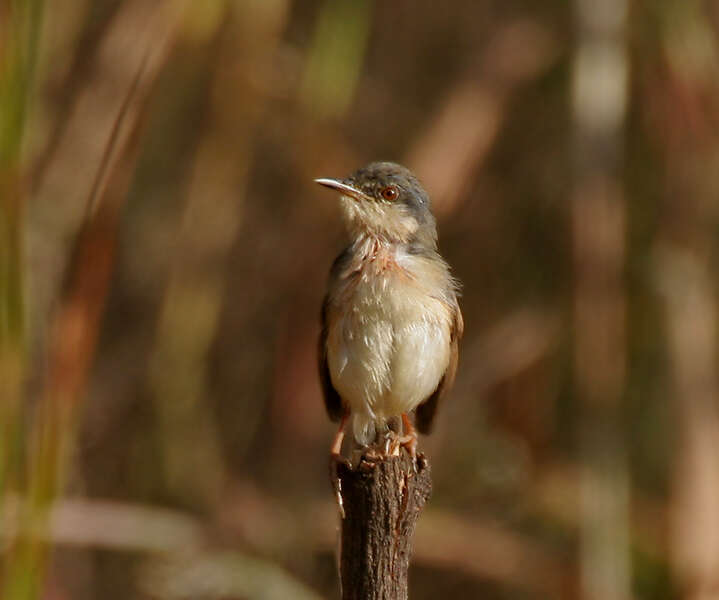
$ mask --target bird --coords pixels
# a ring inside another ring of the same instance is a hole
[[[396,452],[401,444],[415,460],[417,456],[417,431],[426,434],[430,432],[440,403],[453,384],[458,364],[459,346],[464,326],[458,301],[459,283],[438,251],[436,221],[431,211],[430,198],[415,175],[407,168],[392,162],[373,162],[344,179],[318,178],[314,182],[338,192],[349,241],[331,266],[321,312],[321,328],[318,346],[318,365],[325,406],[331,420],[340,423],[330,449],[331,459],[347,462],[340,454],[348,422],[357,448],[379,447],[382,439],[388,440],[401,422],[402,432],[392,450]]]

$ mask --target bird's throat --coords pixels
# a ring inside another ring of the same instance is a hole
[[[377,236],[368,235],[364,235],[357,238],[353,245],[353,258],[350,271],[355,272],[359,271],[370,274],[377,274],[392,269],[400,269],[398,262],[399,257],[405,253],[405,245],[402,243],[392,242]]]
[[[418,221],[402,207],[368,201],[360,201],[347,197],[342,197],[343,212],[349,233],[356,240],[366,237],[375,238],[383,242],[399,244],[408,242],[418,229]]]

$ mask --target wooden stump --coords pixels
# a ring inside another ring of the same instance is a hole
[[[378,460],[363,457],[355,468],[339,464],[338,473],[341,485],[345,516],[342,521],[340,574],[343,600],[406,600],[408,596],[408,570],[412,547],[412,540],[417,520],[431,493],[431,475],[428,462],[420,455],[415,469],[414,460],[403,450],[399,456],[384,457]]]

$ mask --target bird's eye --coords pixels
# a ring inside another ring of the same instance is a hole
[[[390,185],[382,189],[380,193],[383,198],[388,201],[393,201],[399,196],[399,192],[396,186]]]

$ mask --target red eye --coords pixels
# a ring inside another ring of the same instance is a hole
[[[396,187],[391,185],[384,188],[380,191],[382,198],[388,201],[392,201],[396,199],[399,195],[399,191]]]

